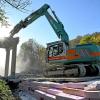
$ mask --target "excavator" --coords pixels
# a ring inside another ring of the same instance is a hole
[[[45,16],[53,29],[57,36],[60,40],[61,41],[50,42],[52,43],[47,43],[46,54],[46,59],[47,63],[58,65],[61,67],[57,67],[49,69],[46,70],[45,75],[47,77],[56,77],[60,76],[67,77],[79,77],[92,76],[96,76],[100,75],[100,46],[90,43],[79,45],[77,45],[73,48],[70,47],[69,42],[69,38],[67,33],[64,28],[64,26],[55,13],[50,7],[48,4],[44,4],[41,8],[32,13],[27,17],[23,20],[22,20],[11,30],[9,34],[10,34],[9,38],[13,38],[13,36],[19,32],[22,28],[25,28],[39,18],[39,17],[44,16]],[[49,8],[51,10],[52,14],[52,16],[49,12]]]

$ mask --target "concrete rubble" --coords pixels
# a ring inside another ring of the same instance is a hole
[[[26,80],[27,81],[22,81],[19,85],[19,92],[20,90],[19,95],[21,99],[22,97],[22,100],[100,100],[100,81],[88,82],[72,83],[61,83],[63,84],[52,82],[41,82]],[[90,87],[91,84],[91,89],[87,87]],[[95,90],[94,88],[95,86]]]
[[[19,96],[21,100],[36,100],[32,95],[26,92],[22,91],[20,93],[19,91]]]

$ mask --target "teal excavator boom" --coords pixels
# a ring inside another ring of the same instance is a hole
[[[51,25],[57,36],[58,36],[59,39],[61,39],[63,42],[66,43],[66,45],[69,45],[69,37],[68,37],[68,34],[66,32],[64,28],[64,26],[62,23],[58,18],[56,15],[54,11],[51,10],[53,15],[54,15],[54,18],[48,13],[48,11],[45,13],[45,15],[48,20],[51,26]],[[55,18],[55,19],[54,19]]]
[[[23,20],[22,20],[16,25],[14,27],[10,32],[10,37],[12,37],[16,34],[23,28],[25,28],[30,24],[40,17],[43,16],[48,9],[49,7],[50,6],[46,4],[44,5],[39,9],[36,11],[32,13],[27,17]]]
[[[64,42],[67,44],[69,44],[69,38],[67,34],[64,29],[64,27],[61,21],[59,20],[54,11],[51,10],[51,11],[53,15],[53,17],[50,15],[48,11],[47,10],[51,7],[47,4],[44,4],[41,8],[36,11],[32,13],[27,17],[26,16],[25,20],[21,20],[10,32],[10,37],[12,37],[16,34],[23,28],[25,28],[30,24],[36,20],[40,17],[44,15],[45,15],[45,16],[49,22],[55,32],[58,37],[59,38]]]

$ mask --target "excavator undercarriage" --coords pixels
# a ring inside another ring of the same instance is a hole
[[[67,47],[66,49],[66,45],[62,42],[59,41],[55,42],[54,42],[47,44],[47,55],[48,55],[46,59],[47,59],[47,62],[52,64],[54,63],[59,64],[63,64],[59,66],[62,66],[60,67],[57,66],[55,69],[55,66],[53,70],[53,68],[49,69],[46,70],[45,76],[54,77],[77,77],[94,76],[98,76],[100,73],[100,54],[99,49],[100,51],[100,46],[99,46],[92,44],[77,45],[75,48],[69,48]]]

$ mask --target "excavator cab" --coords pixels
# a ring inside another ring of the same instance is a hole
[[[66,54],[66,50],[68,50],[68,48],[66,48],[66,46],[64,42],[60,41],[56,41],[56,42],[47,43],[47,50],[46,48],[47,55],[46,59],[48,60],[46,60],[49,64],[50,62],[53,63],[54,61],[54,64],[56,60],[57,64],[60,60],[61,62],[61,60]]]

